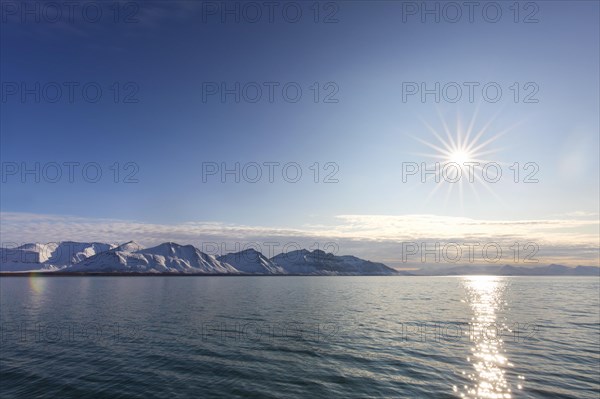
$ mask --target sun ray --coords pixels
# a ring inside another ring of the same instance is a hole
[[[475,185],[473,184],[469,184],[469,186],[471,189],[473,193],[477,200],[478,201],[480,201],[480,197]]]
[[[429,147],[444,154],[448,156],[449,155],[451,154],[451,151],[448,150],[437,146],[417,137],[411,136],[412,137],[416,140]]]
[[[421,121],[428,129],[448,151],[451,151],[452,149],[451,145],[441,137],[441,135],[424,119],[423,118],[419,118]]]
[[[519,122],[515,124],[506,129],[505,129],[491,137],[487,140],[480,144],[476,147],[470,150],[476,152],[495,141],[499,138],[510,132],[512,130],[521,124],[523,122]]]
[[[448,201],[451,194],[453,190],[454,186],[454,184],[449,184],[448,187],[446,194],[446,196],[444,202],[444,209],[448,208],[447,207]]]
[[[476,118],[479,112],[480,104],[482,103],[478,102],[472,117],[470,121],[469,125],[465,134],[465,138],[464,142],[468,144],[470,136],[471,135],[474,127]]]
[[[477,155],[480,156],[492,154],[494,154],[502,151],[506,149],[504,148],[495,148],[497,149],[492,149],[484,151],[477,152]]]
[[[444,130],[448,139],[447,146],[451,151],[457,148],[449,128],[441,113],[441,111],[437,107],[437,112],[442,124]]]
[[[457,109],[456,122],[456,128],[457,144],[456,148],[457,150],[463,148],[462,141],[462,125],[459,113]]]
[[[486,124],[480,129],[471,142],[471,143],[467,148],[470,150],[471,147],[476,145],[480,138],[486,133],[488,129],[499,115],[499,111],[494,114]]]
[[[426,198],[425,202],[428,203],[442,185],[440,184],[436,184],[435,186],[430,192]]]
[[[430,158],[434,158],[440,160],[440,154],[428,153],[412,153],[413,155],[417,155],[423,157]]]

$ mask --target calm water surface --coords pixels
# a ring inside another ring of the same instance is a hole
[[[0,353],[0,397],[5,398],[114,398],[195,397],[318,398],[347,397],[440,398],[470,397],[493,398],[598,398],[600,394],[600,281],[596,278],[508,277],[70,277],[0,278],[0,319],[2,330]]]

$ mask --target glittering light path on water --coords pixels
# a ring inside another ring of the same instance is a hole
[[[465,373],[472,382],[471,386],[465,385],[461,388],[454,386],[454,392],[460,392],[461,397],[482,398],[512,398],[511,387],[505,376],[506,369],[513,366],[505,355],[504,343],[502,337],[502,331],[509,331],[505,320],[498,317],[498,312],[505,305],[504,294],[507,284],[506,279],[490,276],[470,276],[465,278],[464,283],[466,294],[466,298],[473,311],[470,327],[467,333],[472,344],[471,350],[472,354],[466,358],[473,365],[473,372]],[[520,384],[517,388],[521,388]]]

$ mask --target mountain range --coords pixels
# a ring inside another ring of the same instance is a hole
[[[13,272],[39,271],[69,273],[162,273],[207,274],[308,275],[395,275],[399,272],[381,263],[376,263],[350,256],[338,256],[318,250],[310,251],[304,249],[281,254],[269,259],[255,249],[250,249],[217,257],[201,252],[197,247],[168,242],[147,249],[132,241],[118,246],[107,244],[66,242],[48,245],[26,244],[14,249],[0,249],[0,272]]]
[[[555,264],[537,267],[524,267],[507,265],[497,266],[432,266],[410,271],[398,271],[382,263],[374,262],[347,255],[339,256],[319,250],[311,251],[304,249],[282,253],[270,258],[253,249],[249,249],[216,257],[202,252],[197,247],[168,242],[147,249],[132,241],[119,245],[94,242],[80,242],[66,241],[52,244],[26,244],[12,249],[0,248],[0,272],[28,272],[93,273],[193,274],[234,275],[415,275],[420,276],[447,275],[491,275],[514,276],[524,275],[537,276],[551,275],[588,276],[599,276],[600,268],[588,266],[569,267]]]

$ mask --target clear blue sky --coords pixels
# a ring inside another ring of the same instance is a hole
[[[500,2],[503,13],[499,23],[489,23],[476,8],[472,24],[464,14],[459,23],[420,21],[420,14],[404,15],[402,1],[344,1],[329,9],[321,2],[320,19],[333,12],[338,23],[314,23],[313,3],[301,2],[303,14],[298,23],[286,22],[277,7],[274,23],[241,21],[235,24],[230,15],[224,24],[196,3],[186,2],[143,2],[134,14],[138,23],[114,23],[108,7],[99,23],[86,22],[77,11],[75,21],[46,22],[24,21],[4,10],[1,32],[1,75],[3,86],[0,157],[6,163],[97,162],[103,167],[103,179],[95,184],[84,182],[78,174],[70,184],[64,175],[59,183],[21,183],[19,176],[7,175],[0,194],[2,212],[120,220],[166,225],[199,222],[298,229],[311,225],[336,226],[338,215],[431,215],[501,221],[561,219],[576,213],[597,220],[599,168],[599,3],[594,1],[536,1],[539,10],[521,8],[517,24],[509,2]],[[496,151],[485,159],[508,164],[534,162],[539,165],[538,184],[516,184],[508,178],[492,186],[493,194],[480,184],[475,194],[468,187],[462,196],[443,187],[430,196],[432,184],[402,183],[402,162],[432,161],[420,155],[432,150],[413,136],[435,144],[436,138],[425,126],[424,121],[443,134],[442,119],[456,132],[457,114],[465,127],[479,106],[474,129],[490,123],[482,141],[514,125],[519,124],[487,147]],[[274,184],[264,178],[258,183],[222,183],[216,176],[202,182],[202,162],[246,162],[296,162],[302,166],[303,179],[292,185],[276,174]],[[456,103],[425,101],[413,96],[403,103],[403,82],[445,83],[450,82],[498,82],[504,94],[496,104],[482,100],[481,90],[476,88],[474,104],[464,97]],[[221,103],[216,95],[203,102],[203,82],[249,83],[279,82],[273,104],[264,95],[259,102]],[[30,94],[22,104],[19,94],[9,96],[10,83],[79,82],[72,105],[65,94],[57,103],[35,102]],[[109,164],[133,162],[139,167],[136,184],[113,183]],[[336,162],[338,184],[313,183],[311,164]],[[128,81],[138,86],[137,103],[113,103],[110,87],[117,81],[123,96],[131,91]],[[519,103],[513,102],[513,82],[536,84],[538,104],[521,101],[528,91],[521,87]],[[281,85],[295,81],[304,91],[299,103],[288,103],[281,97]],[[96,104],[81,98],[81,85],[97,81],[104,95]],[[314,103],[310,86],[319,81],[322,96],[337,86],[336,103]],[[579,234],[597,234],[597,225],[568,226]],[[538,23],[522,23],[534,10]]]

